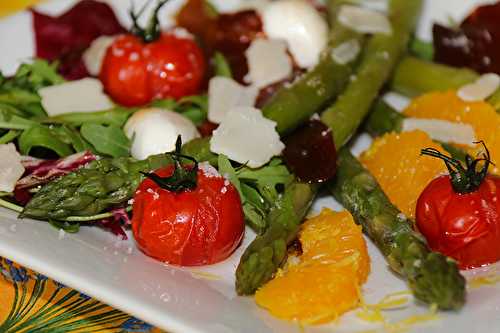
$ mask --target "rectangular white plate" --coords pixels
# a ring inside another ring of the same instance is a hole
[[[252,298],[236,296],[234,290],[234,271],[244,247],[253,236],[248,231],[243,245],[230,259],[221,264],[194,270],[168,267],[145,256],[136,249],[133,241],[117,241],[116,237],[96,228],[84,227],[77,235],[66,234],[61,240],[57,231],[44,222],[16,219],[16,215],[6,210],[0,210],[0,256],[4,256],[168,331],[185,333],[194,332],[301,332],[296,325],[274,319],[256,306]],[[422,326],[415,326],[413,332],[445,332],[467,333],[500,331],[500,290],[496,285],[469,291],[467,304],[461,312],[440,314],[441,319]],[[33,56],[33,42],[30,13],[24,12],[0,21],[0,70],[11,75],[19,63]],[[387,269],[385,261],[376,248],[369,242],[369,250],[372,261],[372,273],[362,292],[368,302],[377,302],[386,294],[408,289],[404,283]],[[420,37],[429,39],[430,23],[435,19],[446,22],[450,16],[459,19],[476,4],[488,1],[460,0],[427,0],[419,32]],[[367,324],[356,318],[355,311],[344,316],[336,323],[311,329],[307,328],[307,332],[338,332],[353,333],[382,327]],[[427,308],[411,303],[406,309],[388,312],[390,320],[400,319],[412,314],[425,313]],[[53,14],[65,9],[76,1],[61,0],[45,3],[40,9]],[[124,23],[128,22],[126,15],[129,1],[112,0],[111,3]],[[316,212],[322,207],[340,208],[331,198],[319,198],[314,207]],[[239,0],[218,0],[218,4],[230,9],[237,5]],[[179,8],[182,1],[171,1],[164,15]],[[369,143],[365,136],[359,140],[357,150]],[[488,269],[489,273],[496,271],[497,267],[493,266]]]

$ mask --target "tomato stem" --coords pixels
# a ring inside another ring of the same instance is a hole
[[[144,28],[139,25],[138,21],[140,17],[144,12],[150,1],[146,2],[146,3],[136,14],[133,5],[130,11],[130,15],[132,19],[132,23],[131,33],[141,38],[144,43],[150,43],[156,40],[160,37],[161,33],[160,25],[158,16],[159,10],[170,0],[160,0],[154,10],[147,26]]]
[[[192,157],[181,154],[182,141],[180,134],[176,141],[176,147],[175,151],[167,154],[171,156],[174,162],[174,170],[171,176],[167,177],[161,177],[154,173],[150,173],[140,172],[145,176],[153,181],[161,188],[169,191],[178,193],[184,191],[196,188],[197,184],[198,161]],[[194,163],[193,167],[189,166],[187,167],[182,164],[182,159],[186,159]]]
[[[474,192],[479,188],[486,176],[488,171],[489,165],[493,164],[490,159],[490,154],[484,142],[480,141],[481,142],[473,142],[476,144],[482,144],[485,151],[480,158],[474,158],[467,154],[465,158],[465,167],[460,161],[449,156],[445,155],[436,149],[432,148],[426,148],[421,150],[420,154],[438,158],[444,161],[450,175],[450,180],[453,188],[456,193],[465,194]],[[478,169],[478,165],[480,162],[484,162],[483,166]]]

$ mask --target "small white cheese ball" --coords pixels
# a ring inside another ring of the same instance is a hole
[[[21,156],[17,151],[15,146],[12,143],[0,145],[0,191],[3,192],[11,192],[14,190],[16,183],[24,173],[25,169],[21,162]]]
[[[175,148],[175,143],[178,136],[181,135],[182,141],[187,142],[200,136],[194,124],[187,118],[175,112],[156,108],[149,108],[140,110],[132,115],[127,122],[124,128],[125,134],[132,140],[131,155],[138,160],[142,160],[152,155],[173,151]]]
[[[111,45],[115,39],[115,36],[100,36],[92,42],[90,46],[84,53],[82,57],[84,63],[88,72],[93,76],[99,76],[100,72],[104,58],[106,54],[107,50]]]
[[[327,44],[328,38],[328,26],[325,20],[311,4],[304,0],[284,0],[272,2],[261,10],[261,18],[263,22],[263,29],[267,36],[272,39],[282,39],[287,42],[289,50],[300,67],[307,68],[311,67],[317,64],[321,53]]]

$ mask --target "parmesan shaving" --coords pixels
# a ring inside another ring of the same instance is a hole
[[[75,112],[89,112],[100,111],[112,108],[113,104],[107,95],[103,93],[103,85],[99,80],[92,78],[85,78],[80,80],[72,81],[39,89],[38,93],[41,97],[41,103],[45,110],[49,116],[54,116],[66,113]]]
[[[492,95],[500,86],[500,76],[496,74],[492,73],[488,73],[483,75],[473,83],[465,85],[459,89],[457,93],[458,97],[467,102],[482,101],[486,99]]]
[[[262,88],[290,77],[293,68],[291,60],[287,52],[287,47],[285,42],[281,40],[277,40],[255,39],[246,51],[246,55],[249,69],[247,82],[258,88]]]
[[[100,72],[104,58],[106,54],[107,50],[111,45],[116,38],[112,36],[100,36],[92,42],[90,46],[84,53],[82,57],[83,61],[88,72],[93,76],[98,76]]]
[[[260,167],[270,161],[272,157],[280,154],[284,148],[284,144],[281,141],[279,135],[275,129],[276,123],[264,117],[260,110],[250,107],[236,107],[229,112],[220,125],[213,133],[210,143],[210,147],[212,152],[225,155],[232,160],[244,164],[246,163],[249,167],[256,168]]]
[[[386,15],[380,12],[369,9],[351,5],[343,5],[339,11],[338,20],[345,26],[362,33],[372,33],[392,34],[392,29],[391,24]]]
[[[0,145],[0,192],[13,192],[17,181],[19,180],[24,173],[25,169],[21,162],[21,156],[17,151],[15,145],[11,143]]]
[[[246,87],[239,84],[232,79],[224,77],[215,77],[210,80],[209,84],[208,95],[209,95],[208,118],[211,122],[218,123],[222,122],[226,116],[226,115],[231,109],[239,106],[243,107],[247,106],[250,107],[254,106],[259,90],[255,87]]]
[[[332,50],[332,57],[335,62],[341,65],[347,64],[356,59],[359,54],[361,50],[359,42],[354,39],[345,42],[341,44]]]
[[[402,132],[408,132],[416,130],[420,130],[428,134],[433,140],[437,140],[443,142],[447,142],[472,146],[477,140],[476,137],[475,132],[472,126],[468,124],[458,123],[443,120],[433,119],[427,119],[407,118],[403,120],[402,127]]]

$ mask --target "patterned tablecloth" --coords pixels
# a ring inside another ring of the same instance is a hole
[[[120,311],[112,308],[77,291],[67,287],[42,275],[18,265],[6,259],[0,258],[0,332],[47,333],[80,332],[97,332],[101,333],[130,332],[160,333],[162,331],[146,323]]]

